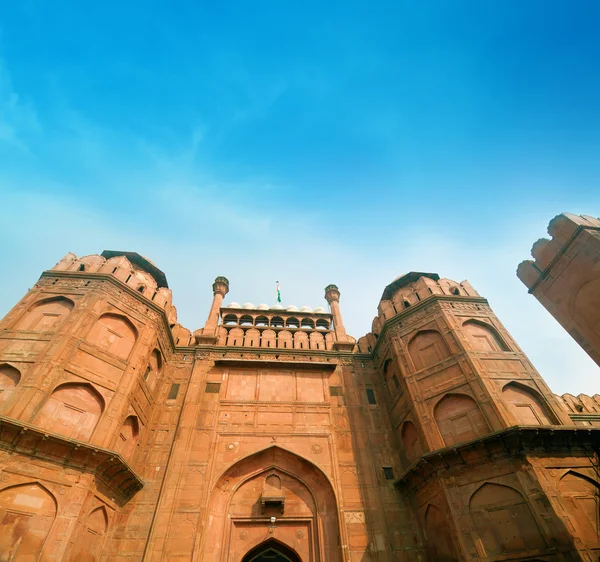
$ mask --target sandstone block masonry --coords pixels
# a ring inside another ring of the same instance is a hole
[[[598,455],[600,409],[598,397],[555,396],[489,306],[467,281],[458,283],[429,272],[410,272],[385,287],[370,333],[356,341],[343,326],[340,288],[329,284],[324,295],[330,309],[223,303],[230,287],[227,277],[215,278],[212,304],[205,324],[193,333],[179,324],[165,274],[149,260],[133,252],[109,251],[80,258],[70,253],[42,277],[0,323],[0,561],[353,562],[515,560],[597,560],[600,553],[598,529]]]

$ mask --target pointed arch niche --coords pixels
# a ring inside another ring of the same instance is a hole
[[[426,509],[424,517],[427,549],[432,560],[439,562],[452,562],[458,560],[453,542],[448,525],[448,517],[440,508],[433,504],[429,504]]]
[[[467,336],[472,348],[477,351],[488,352],[511,351],[494,328],[486,323],[472,319],[463,323],[463,329]]]
[[[288,555],[281,548],[287,548],[299,558],[287,557],[293,562],[298,559],[319,562],[341,562],[340,547],[340,532],[336,497],[328,477],[310,461],[277,446],[273,446],[242,459],[230,467],[221,475],[212,491],[209,506],[207,537],[203,547],[204,560],[215,560],[222,551],[222,545],[229,545],[223,562],[260,561],[260,556],[271,548],[265,541],[265,518],[276,517],[278,522],[269,536],[283,546],[273,548],[276,554]],[[267,487],[277,484],[276,479],[280,479],[281,489],[277,488],[284,501],[277,506],[261,503],[261,495]]]
[[[140,430],[138,417],[134,415],[129,415],[124,421],[120,429],[115,446],[115,450],[121,454],[128,462],[133,456],[139,438]]]
[[[242,562],[301,562],[301,560],[297,553],[280,541],[271,538],[260,544],[245,555]]]
[[[129,319],[123,316],[115,314],[103,314],[94,325],[87,336],[87,340],[105,351],[119,358],[124,360],[128,358],[135,343],[137,338],[137,331]]]
[[[544,403],[543,399],[539,393],[531,388],[516,382],[511,382],[503,387],[502,392],[503,399],[508,403],[515,419],[518,424],[529,425],[549,425],[557,423],[552,415]]]
[[[543,549],[547,546],[536,520],[524,497],[515,489],[507,486],[493,483],[486,483],[477,490],[470,499],[469,508],[473,522],[488,556],[492,557],[526,551]]]
[[[472,397],[464,394],[447,394],[437,403],[434,409],[434,416],[443,439],[446,446],[450,446],[456,443],[467,441],[486,434],[490,432],[490,428],[477,403]]]
[[[66,317],[73,309],[75,305],[73,301],[65,297],[56,297],[39,301],[32,305],[15,324],[14,329],[41,332],[50,332],[55,331]]]
[[[89,383],[67,383],[57,387],[43,406],[39,413],[35,422],[38,426],[54,433],[59,433],[73,439],[82,440],[88,440],[91,436],[105,407],[104,400],[100,394]]]
[[[0,555],[2,562],[16,562],[29,559],[33,553],[40,553],[45,543],[57,513],[57,504],[53,495],[44,487],[36,482],[9,487],[0,492]]]
[[[564,499],[564,504],[570,516],[577,535],[583,542],[597,544],[600,539],[600,500],[600,486],[595,479],[575,471],[569,471],[560,479],[558,487],[561,495]]]
[[[21,379],[21,374],[18,369],[8,364],[4,363],[0,365],[0,404],[5,403],[11,396],[15,388],[19,383]]]
[[[436,330],[424,330],[418,332],[410,341],[408,345],[408,350],[417,371],[435,364],[450,356],[450,351],[441,334]]]
[[[109,520],[107,510],[103,505],[92,510],[86,520],[78,540],[69,558],[69,562],[96,562],[97,558],[97,554],[101,551],[109,524]]]

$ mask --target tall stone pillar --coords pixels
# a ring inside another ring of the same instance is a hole
[[[194,335],[196,339],[197,344],[202,345],[214,345],[217,341],[217,332],[219,312],[224,298],[229,291],[229,282],[226,277],[218,276],[213,284],[213,300],[206,323],[203,329],[196,331]]]

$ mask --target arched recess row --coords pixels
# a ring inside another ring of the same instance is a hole
[[[483,352],[510,351],[509,348],[495,329],[486,323],[474,319],[470,319],[463,323],[463,330],[466,335],[471,346],[474,350]]]
[[[450,351],[440,332],[436,330],[423,330],[418,332],[409,342],[408,349],[416,370],[424,369],[441,361],[451,355]]]
[[[17,562],[21,560],[38,559],[35,555],[41,553],[57,514],[57,503],[54,495],[38,482],[32,482],[9,487],[0,491],[0,561],[5,562]]]
[[[55,389],[42,407],[35,421],[36,425],[54,433],[58,433],[70,438],[80,440],[89,440],[105,408],[105,403],[103,398],[97,390],[89,383],[65,383]]]
[[[434,406],[434,417],[446,447],[457,443],[467,441],[488,434],[491,430],[477,402],[471,397],[465,394],[451,393],[446,395]]]
[[[523,425],[549,425],[557,423],[555,418],[546,405],[542,396],[535,390],[517,382],[510,382],[503,387],[502,392],[503,399],[509,406],[516,422]]]
[[[511,487],[493,483],[484,483],[471,497],[469,507],[472,520],[488,557],[493,557],[520,552],[545,549],[547,544],[536,519],[528,503],[520,492]]]
[[[337,516],[338,506],[333,488],[327,476],[311,462],[287,450],[273,446],[242,459],[235,463],[221,474],[211,492],[208,517],[209,523],[204,536],[212,538],[206,539],[202,548],[208,558],[218,555],[221,544],[230,544],[235,560],[241,560],[246,553],[264,541],[264,518],[259,498],[252,495],[261,492],[263,482],[269,476],[275,474],[282,479],[282,495],[289,494],[290,501],[294,495],[301,500],[302,510],[312,510],[311,520],[313,527],[311,535],[315,551],[319,553],[318,559],[333,562],[341,562],[339,549],[340,539],[340,523]],[[247,536],[242,545],[239,541],[239,530],[235,532],[238,518],[242,513]],[[306,539],[297,547],[302,560],[310,558],[309,543]],[[287,514],[284,506],[283,513],[278,513],[277,520],[286,525],[286,517],[292,516],[292,520],[287,523],[291,525],[293,520],[293,513]],[[287,488],[293,485],[293,494]],[[258,532],[253,534],[253,524]],[[296,547],[291,544],[287,544],[291,549]]]
[[[56,330],[73,309],[75,305],[73,301],[65,297],[60,296],[40,300],[30,306],[27,310],[17,321],[13,327],[14,330],[18,330],[42,332],[51,332]]]

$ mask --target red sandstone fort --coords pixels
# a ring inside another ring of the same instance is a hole
[[[329,309],[224,303],[230,282],[218,276],[213,286],[214,299],[204,327],[192,333],[178,323],[166,277],[151,261],[133,252],[107,251],[81,258],[69,253],[42,277],[0,323],[0,562],[119,561],[225,562],[598,561],[600,554],[599,492],[600,396],[555,396],[480,294],[467,282],[456,283],[435,273],[412,272],[395,279],[384,289],[370,333],[356,341],[344,328],[338,287],[330,285],[324,290]],[[519,265],[518,277],[595,361],[600,364],[600,219],[563,214],[550,221],[550,239],[534,244],[533,258]]]

